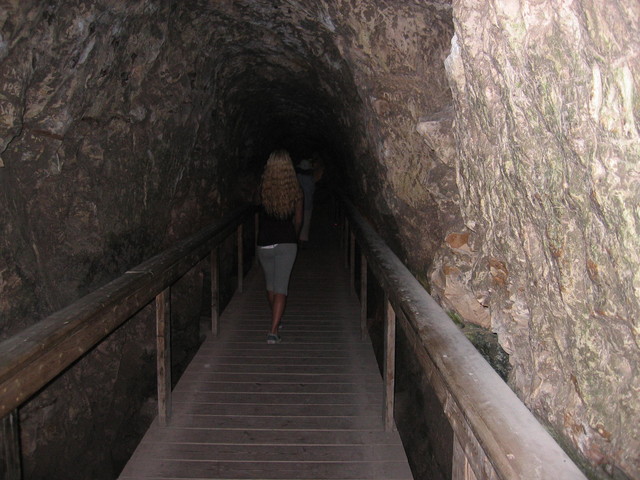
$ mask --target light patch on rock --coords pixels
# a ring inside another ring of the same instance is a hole
[[[1,33],[0,34],[0,61],[5,59],[4,58],[7,56],[8,52],[8,46],[7,42],[4,39]]]
[[[464,73],[464,65],[462,61],[460,48],[456,34],[454,34],[451,40],[451,46],[450,53],[446,58],[444,64],[449,82],[455,84],[456,90],[464,91],[466,87],[466,83]]]

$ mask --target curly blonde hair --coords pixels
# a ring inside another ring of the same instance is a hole
[[[303,194],[298,181],[296,175],[289,153],[285,150],[276,150],[270,155],[264,170],[262,178],[261,191],[261,199],[263,206],[268,214],[277,218],[284,219],[294,213],[296,204],[301,199]]]

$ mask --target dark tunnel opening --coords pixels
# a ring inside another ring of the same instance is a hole
[[[232,121],[230,142],[238,146],[239,157],[247,157],[249,168],[260,168],[271,151],[277,148],[288,149],[294,159],[310,157],[317,151],[335,169],[341,170],[353,156],[348,137],[340,120],[339,112],[333,105],[338,104],[336,100],[291,83],[273,85],[260,85],[258,90],[252,85],[232,99],[230,109],[235,117]]]
[[[277,148],[284,148],[290,151],[295,161],[315,155],[321,158],[333,179],[345,179],[347,166],[355,161],[353,140],[363,106],[349,70],[342,64],[339,75],[326,69],[320,59],[308,59],[298,67],[301,71],[288,70],[292,65],[281,65],[282,59],[273,59],[273,63],[246,57],[246,63],[236,72],[224,79],[222,104],[217,105],[212,116],[224,111],[225,127],[224,137],[240,162],[246,162],[246,169],[254,172],[260,170],[270,152]],[[295,65],[301,63],[300,58],[289,62]],[[264,56],[256,52],[257,59]]]

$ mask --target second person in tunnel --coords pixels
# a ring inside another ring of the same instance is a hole
[[[258,256],[264,272],[268,300],[271,310],[271,326],[267,336],[267,343],[273,344],[281,342],[278,330],[286,305],[289,280],[297,252],[297,244],[303,218],[303,195],[289,153],[285,150],[275,150],[269,157],[264,170],[260,187],[259,226],[257,243],[258,247]]]

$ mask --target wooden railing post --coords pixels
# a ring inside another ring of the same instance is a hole
[[[216,248],[212,249],[210,256],[211,284],[211,331],[213,336],[217,336],[219,332],[219,267],[218,254],[219,250],[217,246]]]
[[[157,342],[157,380],[158,402],[158,418],[161,426],[167,426],[171,413],[171,360],[170,333],[170,288],[167,288],[156,296],[156,320]]]
[[[1,439],[3,444],[2,447],[4,458],[4,470],[6,480],[22,480],[19,427],[18,411],[16,408],[2,419],[2,435]]]
[[[259,227],[259,214],[256,212],[254,216],[254,264],[257,264],[259,261],[257,254],[258,241]]]
[[[351,292],[355,292],[355,254],[356,250],[355,245],[355,234],[352,230],[350,234],[349,250],[350,266],[349,265],[350,271],[350,276]]]
[[[345,268],[348,268],[349,262],[349,244],[348,240],[349,234],[349,222],[346,216],[343,224],[342,239],[342,245],[344,249],[344,264]]]
[[[362,340],[365,340],[367,336],[367,301],[368,303],[367,294],[367,261],[366,256],[363,251],[361,254],[361,263],[360,286],[360,315],[361,337]]]
[[[239,293],[243,293],[243,285],[244,265],[244,261],[243,234],[243,225],[239,224],[237,228],[237,268],[238,282],[237,289]]]
[[[385,317],[384,321],[385,329],[384,356],[384,423],[386,431],[391,431],[394,427],[394,410],[395,370],[395,348],[396,326],[396,316],[388,297],[385,293]]]
[[[478,480],[471,467],[457,436],[454,433],[453,444],[452,471],[452,480]]]

